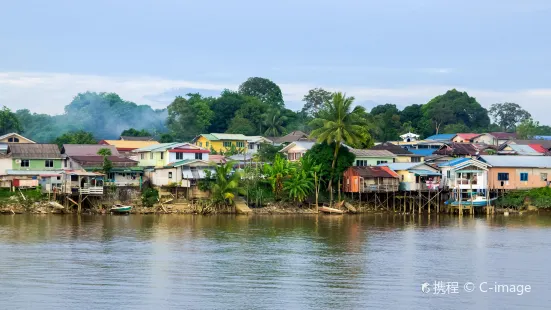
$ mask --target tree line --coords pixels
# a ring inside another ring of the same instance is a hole
[[[139,105],[122,99],[117,94],[88,92],[78,94],[65,108],[62,115],[37,114],[23,108],[14,112],[5,107],[0,111],[0,134],[18,132],[38,142],[69,143],[92,143],[100,139],[117,139],[120,135],[153,136],[162,142],[187,141],[202,133],[230,133],[276,137],[298,129],[310,134],[315,129],[311,124],[322,111],[323,104],[333,99],[334,93],[321,88],[311,89],[303,98],[303,107],[295,112],[286,108],[280,87],[271,80],[258,77],[251,77],[240,85],[238,90],[223,90],[219,96],[204,96],[196,92],[177,97],[164,109],[155,110],[146,105]],[[551,127],[539,124],[529,113],[516,103],[497,103],[486,109],[465,92],[453,89],[424,103],[410,105],[401,109],[394,104],[388,103],[375,106],[369,112],[362,108],[356,111],[356,117],[362,121],[361,138],[353,144],[357,147],[366,147],[375,142],[399,140],[399,135],[409,131],[420,134],[422,138],[439,133],[515,131],[522,137],[528,138],[538,135],[551,135]],[[353,101],[354,97],[345,97]]]

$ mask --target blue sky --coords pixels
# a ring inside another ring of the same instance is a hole
[[[223,1],[147,0],[121,1],[27,1],[0,1],[0,103],[13,109],[26,108],[39,112],[59,113],[76,93],[86,91],[114,91],[126,99],[160,108],[165,107],[176,94],[184,94],[190,89],[216,93],[225,88],[234,89],[250,75],[270,78],[281,86],[288,107],[299,110],[302,97],[310,88],[317,87],[344,91],[356,97],[360,104],[370,105],[389,102],[402,106],[414,103],[422,103],[452,87],[467,91],[486,107],[496,102],[510,101],[520,103],[542,122],[549,123],[541,111],[551,112],[551,42],[548,38],[551,27],[551,0],[487,0],[471,1],[419,0],[373,1],[283,0],[271,1],[245,0]]]

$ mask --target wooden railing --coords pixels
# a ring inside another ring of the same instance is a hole
[[[398,191],[400,185],[396,184],[366,184],[361,187],[360,190],[362,193],[373,192],[393,192]]]

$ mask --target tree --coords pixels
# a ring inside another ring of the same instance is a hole
[[[211,196],[214,202],[223,204],[224,205],[232,205],[239,188],[240,173],[233,171],[234,162],[226,162],[228,163],[216,166],[215,170],[213,183],[211,189]]]
[[[278,146],[275,146],[271,144],[265,143],[263,143],[257,153],[258,161],[266,163],[270,163],[274,161],[279,152],[283,147],[282,145]]]
[[[266,129],[264,133],[267,136],[277,137],[282,135],[285,131],[283,125],[287,118],[281,114],[280,110],[273,110],[265,115],[264,125]]]
[[[516,126],[520,123],[531,118],[531,114],[527,111],[521,108],[518,104],[514,103],[504,102],[506,103],[499,103],[493,104],[490,108],[489,113],[500,127],[504,131],[511,131],[515,130]]]
[[[464,124],[460,123],[456,124],[451,124],[447,125],[443,128],[442,133],[452,134],[463,133],[467,133],[472,131],[471,129]]]
[[[272,164],[264,164],[264,174],[269,182],[272,188],[275,198],[277,199],[281,198],[281,195],[283,191],[283,185],[285,180],[289,177],[290,173],[290,168],[289,161],[283,158],[278,154]]]
[[[209,105],[210,98],[204,98],[199,94],[187,94],[188,99],[178,96],[168,107],[168,114],[167,125],[173,137],[182,141],[190,140],[196,136],[206,131],[214,117],[214,114]]]
[[[316,163],[314,158],[311,153],[307,152],[300,160],[302,169],[310,174],[313,179],[314,190],[315,194],[315,200],[316,212],[318,211],[318,207],[319,193],[322,182],[322,166],[320,163]]]
[[[22,127],[15,113],[13,113],[10,109],[5,106],[3,106],[3,107],[0,111],[0,135],[2,135],[15,132],[15,133],[19,133],[22,131]]]
[[[363,107],[357,106],[352,110],[352,106],[354,99],[353,97],[347,97],[343,94],[339,92],[334,94],[331,100],[326,102],[316,117],[311,124],[314,129],[311,134],[320,143],[325,142],[329,144],[334,144],[334,153],[331,167],[332,173],[328,187],[330,194],[330,203],[332,206],[333,196],[332,183],[336,173],[335,169],[339,151],[342,143],[353,144],[361,143],[362,133],[366,130],[362,127],[366,125],[365,120],[362,116],[365,111]]]
[[[165,133],[161,135],[159,141],[161,143],[168,143],[175,142],[175,141],[174,137],[170,134],[169,133]]]
[[[232,120],[230,124],[230,126],[227,131],[227,133],[239,134],[250,135],[255,135],[257,131],[256,131],[254,126],[252,122],[248,119],[247,119],[240,115],[236,115]]]
[[[312,180],[311,175],[299,167],[295,167],[291,175],[284,183],[284,188],[288,193],[290,198],[297,202],[302,202],[311,192],[314,186]]]
[[[387,104],[374,107],[369,114],[370,114],[375,125],[377,129],[372,132],[378,141],[393,141],[398,139],[400,134],[401,125],[400,112],[394,104],[388,104]]]
[[[54,140],[53,143],[57,144],[61,148],[65,144],[96,144],[97,142],[92,133],[81,130],[77,131],[65,133]]]
[[[309,116],[313,117],[319,110],[322,106],[324,102],[331,100],[332,93],[321,88],[315,88],[310,90],[309,90],[308,94],[304,96],[303,100],[305,103],[301,111],[305,113]]]
[[[532,139],[536,136],[541,135],[551,135],[551,127],[547,126],[542,126],[539,122],[532,119],[533,118],[524,119],[516,128],[516,131],[519,138],[524,139]]]
[[[421,133],[420,126],[423,119],[422,105],[418,104],[414,104],[405,107],[400,113],[400,121],[404,124],[409,123],[409,131],[416,133]],[[405,129],[404,127],[403,125],[403,129]]]
[[[112,163],[109,159],[109,156],[112,156],[112,153],[110,149],[106,148],[102,148],[98,150],[97,154],[103,157],[103,161],[102,172],[107,175],[111,170],[113,168]]]
[[[213,133],[222,133],[227,131],[233,118],[234,118],[238,110],[247,102],[248,98],[236,92],[225,89],[218,98],[213,99],[210,103],[210,107],[214,114],[211,124],[208,128],[208,132]]]
[[[267,104],[271,107],[276,107],[281,108],[284,104],[283,98],[281,90],[277,84],[270,80],[265,78],[255,77],[251,77],[246,81],[239,86],[239,94],[246,96],[255,97],[259,99],[263,102]]]
[[[253,97],[244,97],[244,101],[241,105],[239,109],[235,112],[235,116],[232,120],[230,124],[230,129],[232,126],[232,124],[236,118],[240,118],[245,119],[249,122],[252,127],[254,132],[249,135],[263,135],[263,124],[264,116],[267,112],[269,110],[269,106],[258,99]]]
[[[134,129],[135,128],[130,128],[121,132],[120,136],[142,137],[151,137],[152,135],[151,133],[144,129],[140,130]]]

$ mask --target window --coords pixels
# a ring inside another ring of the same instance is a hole
[[[528,181],[528,173],[520,173],[520,181]]]
[[[171,179],[172,179],[172,172],[168,172],[168,178]]]
[[[202,160],[203,158],[203,154],[201,153],[195,153],[195,159]]]
[[[421,158],[419,157],[411,157],[411,162],[421,162]]]
[[[199,147],[202,147],[203,143],[202,145],[202,142],[199,142]]]
[[[23,167],[29,167],[30,164],[28,159],[24,159],[20,161],[22,162],[21,163],[20,166]]]
[[[396,163],[396,158],[393,158],[393,163]]]
[[[245,147],[245,143],[242,141],[238,141],[237,140],[236,145],[238,148],[243,148]]]
[[[67,168],[67,164],[68,160],[66,158],[64,161],[64,167]]]
[[[153,159],[153,152],[150,152],[150,159]]]
[[[56,177],[57,180],[61,180],[61,177],[59,176]]]
[[[176,160],[183,160],[183,153],[176,153]]]
[[[447,178],[450,178],[451,176],[451,170],[448,170],[447,173]]]
[[[248,148],[252,150],[254,149],[254,145],[256,144],[253,143],[249,143]]]
[[[232,145],[231,141],[224,141],[223,143],[223,147],[224,147],[228,148],[232,146]]]
[[[498,181],[508,181],[509,179],[509,173],[498,173]]]
[[[387,163],[389,162],[385,160],[386,161],[377,161],[377,165]]]
[[[206,146],[208,149],[209,145],[209,142],[206,142]]]
[[[367,160],[356,160],[356,166],[367,166]]]
[[[115,179],[115,175],[112,171],[111,173],[109,173],[107,177],[109,178],[107,179],[114,181]]]
[[[144,153],[141,153],[140,156],[143,161],[144,158]]]
[[[540,175],[541,181],[543,181],[547,182],[548,174],[546,173],[541,173]]]
[[[405,178],[404,175],[401,175],[401,181],[403,182]]]
[[[10,138],[9,137],[8,142],[15,142],[15,143],[19,142],[19,139],[17,138],[12,138],[14,137]]]
[[[160,152],[160,158],[161,160],[164,159],[164,153],[162,152]]]
[[[45,167],[48,168],[53,168],[54,164],[53,166],[53,160],[45,160]]]

